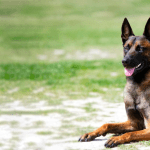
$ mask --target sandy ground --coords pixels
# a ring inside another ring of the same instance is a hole
[[[104,149],[104,144],[108,138],[110,138],[110,134],[104,137],[100,137],[91,142],[86,142],[82,143],[77,141],[81,134],[89,131],[89,126],[95,129],[99,127],[105,123],[112,122],[119,122],[126,121],[126,115],[123,103],[112,103],[104,102],[101,97],[94,97],[96,98],[91,98],[76,100],[65,100],[61,105],[55,106],[49,106],[45,101],[41,101],[37,103],[33,103],[29,106],[25,106],[20,103],[20,101],[15,101],[12,103],[7,103],[3,106],[0,107],[1,111],[19,111],[19,110],[28,112],[45,110],[57,110],[64,109],[69,113],[65,116],[63,113],[53,112],[46,114],[48,115],[30,114],[19,114],[1,115],[0,120],[0,133],[1,131],[0,137],[1,141],[0,142],[0,149],[5,150],[3,149],[24,150],[60,150],[77,149],[90,150],[88,149],[99,150]],[[85,106],[89,105],[95,110],[94,113],[86,112]],[[92,118],[88,120],[77,120],[77,118],[83,117],[85,118],[90,116]],[[75,132],[75,128],[79,130],[79,135],[73,135],[73,132]],[[62,126],[64,122],[68,122],[68,127],[64,128]],[[38,134],[42,132],[47,134]],[[112,149],[118,149],[117,147]]]

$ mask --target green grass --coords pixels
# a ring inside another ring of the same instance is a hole
[[[121,64],[122,54],[122,45],[120,36],[121,26],[124,17],[128,17],[131,24],[134,28],[135,34],[140,34],[143,32],[145,23],[149,16],[148,14],[150,3],[147,1],[136,0],[126,2],[117,0],[113,1],[95,0],[80,1],[62,0],[50,1],[46,0],[36,2],[32,0],[29,2],[22,0],[18,1],[14,0],[0,0],[0,53],[0,78],[1,88],[0,86],[1,103],[11,102],[15,99],[20,99],[25,104],[32,102],[38,102],[40,98],[47,100],[50,105],[60,105],[64,97],[68,98],[78,98],[90,96],[88,92],[96,92],[101,94],[106,100],[115,102],[122,101],[122,97],[120,96],[120,92],[115,90],[115,88],[121,88],[122,92],[125,84],[125,78],[123,74],[123,68]],[[92,48],[97,48],[116,55],[116,59],[107,60],[103,59],[99,61],[66,61],[66,54],[74,54],[78,50],[86,52],[87,50]],[[42,92],[37,94],[33,94],[33,90],[42,86],[47,88]],[[55,56],[54,51],[56,49],[64,49],[64,54],[60,56]],[[16,92],[9,95],[7,91],[17,87],[20,89]],[[47,57],[47,59],[43,60],[38,59],[39,54]],[[55,97],[46,96],[44,92],[49,92],[56,96]],[[114,77],[110,76],[110,72],[117,72],[118,76]],[[108,88],[108,92],[103,90],[104,86]],[[81,92],[77,95],[71,94],[73,92]]]
[[[30,143],[27,143],[29,147],[36,146],[36,143],[32,142],[28,142]]]
[[[50,110],[45,110],[41,111],[43,110],[39,111],[0,111],[0,115],[10,115],[14,116],[23,115],[46,115],[50,113],[59,113],[64,115],[68,115],[66,116],[70,115],[70,113],[63,109],[52,109]],[[16,123],[15,121],[13,125],[13,121],[11,124],[12,126],[16,125]]]
[[[0,143],[0,147],[1,147],[5,144]]]
[[[87,113],[92,113],[96,111],[98,110],[94,108],[92,106],[93,103],[91,104],[92,103],[87,103],[85,107],[84,108]]]
[[[53,134],[53,132],[47,131],[40,131],[36,133],[39,135],[49,135]]]
[[[110,71],[114,71],[118,73],[122,72],[122,68],[121,60],[117,61],[111,60],[101,60],[99,61],[77,61],[79,62],[73,61],[68,61],[60,62],[49,64],[44,63],[36,64],[21,64],[23,63],[0,64],[0,79],[11,80],[37,80],[50,80],[48,84],[50,85],[53,84],[63,84],[63,81],[61,80],[68,78],[68,77],[71,78],[75,77],[77,74],[82,75],[85,71],[87,72],[89,76],[94,72],[96,73],[95,76],[98,74],[102,76],[101,77],[103,76],[104,80],[101,81],[101,78],[99,81],[100,84],[105,84],[106,80],[108,85],[109,83],[110,85],[109,80],[105,79],[104,76],[110,76]],[[93,80],[92,80],[89,82],[98,82]],[[119,80],[119,83],[121,79],[116,79]]]
[[[19,123],[16,121],[0,121],[0,125],[7,125],[5,124],[12,126],[10,127],[14,128],[18,127]]]
[[[79,117],[75,119],[76,121],[83,122],[88,122],[88,121],[96,118],[98,116],[95,114],[93,114],[91,115],[87,117],[88,116],[84,117]]]
[[[140,143],[139,141],[140,145],[145,146],[150,146],[150,141],[140,141]]]
[[[149,16],[149,9],[150,5],[149,1],[136,0],[128,1],[121,1],[117,0],[113,1],[110,0],[106,1],[90,0],[82,1],[78,0],[74,1],[70,0],[59,0],[51,1],[53,0],[35,1],[31,0],[28,2],[24,0],[20,0],[19,3],[15,0],[0,0],[0,51],[1,53],[0,58],[0,62],[4,63],[11,62],[38,62],[37,55],[40,54],[45,54],[49,59],[45,61],[55,61],[56,58],[54,57],[53,52],[54,49],[63,49],[68,52],[76,51],[77,49],[82,50],[86,50],[93,47],[108,50],[112,53],[117,52],[116,54],[121,53],[120,49],[122,45],[120,35],[121,27],[124,17],[128,17],[130,22],[133,27],[136,34],[141,35],[143,32],[145,23]]]
[[[123,144],[118,146],[120,150],[137,150],[139,149],[135,146],[138,144],[134,143],[136,144],[128,145]]]
[[[38,128],[44,126],[44,122],[42,121],[35,121],[34,123],[34,127]]]
[[[99,93],[104,96],[107,100],[114,101],[119,102],[117,101],[122,101],[121,94],[125,85],[125,76],[123,72],[123,68],[120,60],[101,60],[97,61],[68,61],[58,62],[50,64],[45,63],[39,64],[21,64],[17,63],[9,64],[0,64],[0,81],[1,85],[0,90],[1,95],[7,96],[1,99],[1,103],[12,101],[14,101],[10,99],[11,97],[21,99],[24,104],[29,102],[38,102],[40,98],[47,100],[50,105],[59,105],[63,99],[62,96],[66,96],[68,98],[73,98],[86,97],[90,96],[90,92],[95,92]],[[34,94],[34,90],[41,88],[42,86],[44,91]],[[18,91],[8,94],[9,89],[10,90],[15,88],[18,87]],[[55,96],[47,96],[44,94],[48,92],[52,93]],[[116,72],[118,76],[111,76],[111,72]],[[108,91],[104,91],[103,88],[108,88]],[[120,88],[120,91],[117,91],[116,88]],[[72,94],[72,92],[77,92],[77,94]],[[108,92],[113,94],[107,94]]]
[[[68,137],[79,136],[89,132],[95,130],[95,128],[90,126],[88,126],[83,128],[82,126],[82,128],[73,124],[71,124],[71,123],[67,121],[63,121],[62,124],[61,128],[59,130],[60,133],[58,137],[57,138],[59,139]]]

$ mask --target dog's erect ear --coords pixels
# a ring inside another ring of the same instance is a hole
[[[145,35],[147,39],[150,40],[150,18],[149,18],[145,26],[145,28],[143,33],[144,37]]]
[[[122,32],[121,36],[123,44],[128,40],[129,36],[133,35],[134,37],[134,34],[130,25],[126,17],[123,22],[121,30],[122,30]]]

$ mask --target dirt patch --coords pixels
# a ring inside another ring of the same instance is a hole
[[[16,114],[5,115],[1,115],[0,119],[1,135],[1,149],[7,149],[12,148],[12,144],[14,149],[22,150],[29,149],[48,150],[59,149],[63,150],[72,149],[104,149],[104,144],[111,135],[109,134],[105,137],[100,137],[91,142],[86,142],[82,143],[77,141],[80,136],[84,133],[89,132],[99,127],[105,123],[112,122],[119,122],[126,121],[127,119],[124,107],[124,103],[110,103],[103,101],[101,97],[94,97],[96,98],[91,98],[75,100],[64,100],[61,105],[53,106],[48,105],[47,101],[41,101],[37,103],[31,103],[30,106],[25,106],[18,100],[12,103],[7,103],[1,106],[1,111],[9,111],[13,112],[15,110]],[[41,111],[41,110],[46,111],[53,110],[45,115],[39,114],[17,114],[17,111],[22,111],[20,110],[28,112]],[[67,111],[64,114],[61,110]],[[118,149],[117,147],[113,149]],[[87,110],[90,109],[90,112]]]
[[[90,49],[86,51],[81,51],[77,50],[77,51],[71,54],[72,53],[67,53],[66,55],[66,59],[70,59],[73,60],[71,59],[82,60],[93,60],[103,58],[113,58],[114,57],[111,53],[111,56],[108,52],[104,52],[104,50],[96,49]]]

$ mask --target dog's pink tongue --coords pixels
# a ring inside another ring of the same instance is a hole
[[[135,68],[129,69],[125,68],[125,75],[127,76],[131,76],[133,73]]]

